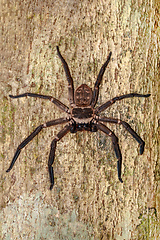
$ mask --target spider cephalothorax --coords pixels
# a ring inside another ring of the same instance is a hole
[[[31,93],[26,93],[16,96],[10,95],[11,98],[19,98],[27,96],[32,97],[45,99],[49,100],[62,110],[67,113],[68,117],[56,119],[45,123],[37,127],[18,147],[10,165],[7,171],[8,172],[11,170],[22,149],[44,128],[60,124],[68,123],[57,135],[53,140],[51,144],[51,148],[49,156],[48,165],[49,174],[51,183],[50,190],[53,188],[54,182],[54,175],[52,166],[54,161],[57,142],[65,135],[70,131],[71,133],[75,133],[78,131],[86,131],[95,132],[99,130],[111,137],[115,153],[118,160],[117,163],[118,177],[121,183],[122,181],[121,175],[122,157],[118,142],[118,139],[112,131],[102,123],[108,122],[111,123],[120,124],[135,138],[140,145],[140,154],[143,154],[145,143],[130,126],[127,122],[117,119],[104,117],[100,117],[99,114],[117,101],[121,100],[125,98],[136,97],[149,97],[150,94],[143,95],[143,94],[132,93],[116,97],[108,101],[100,106],[95,108],[98,99],[99,87],[105,70],[110,60],[112,52],[111,51],[106,61],[103,65],[99,73],[93,90],[85,84],[83,84],[76,89],[74,94],[74,89],[73,80],[70,73],[69,68],[65,60],[62,56],[57,46],[57,52],[63,64],[67,79],[68,83],[68,90],[69,96],[70,108],[58,100],[51,96],[49,96]]]

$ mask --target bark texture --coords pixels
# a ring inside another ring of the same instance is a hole
[[[1,27],[0,104],[1,108],[0,117],[0,163],[0,201],[1,205],[0,214],[0,239],[22,239],[71,239],[118,240],[157,239],[160,234],[160,155],[160,143],[158,138],[160,130],[160,65],[159,61],[160,13],[160,4],[158,0],[150,1],[115,0],[53,1],[10,1],[6,0],[1,3]],[[122,127],[112,124],[106,124],[118,137],[123,159],[122,174],[123,184],[118,181],[116,159],[111,143],[111,139],[100,132],[96,133],[80,132],[76,134],[67,134],[57,145],[54,167],[55,179],[55,185],[52,191],[48,190],[50,185],[47,164],[50,148],[50,144],[56,134],[61,130],[62,126],[43,129],[35,139],[23,149],[14,167],[9,174],[5,172],[9,166],[17,147],[37,126],[50,120],[65,116],[54,104],[46,100],[29,98],[15,99],[10,99],[9,94],[14,95],[29,92],[53,96],[68,105],[68,90],[66,77],[60,60],[57,55],[56,50],[57,45],[68,64],[74,81],[75,88],[84,83],[93,88],[98,72],[111,50],[112,57],[104,75],[100,89],[98,102],[97,106],[116,96],[133,92],[144,94],[151,93],[151,97],[146,99],[138,98],[127,99],[117,102],[101,115],[111,117],[120,118],[128,123],[141,137],[146,142],[144,154],[139,156],[139,147],[136,141]]]

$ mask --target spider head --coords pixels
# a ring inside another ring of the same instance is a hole
[[[77,88],[75,92],[74,98],[76,106],[85,107],[90,105],[91,104],[92,96],[92,89],[85,84],[83,84]]]

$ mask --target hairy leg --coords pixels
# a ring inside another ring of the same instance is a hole
[[[120,124],[133,136],[140,145],[140,154],[142,155],[144,151],[144,149],[145,143],[137,133],[133,130],[129,124],[124,121],[123,121],[119,119],[108,118],[104,117],[101,117],[100,116],[99,121],[103,122],[107,122],[111,123]]]
[[[148,94],[144,95],[135,93],[132,93],[128,94],[116,97],[110,100],[103,104],[99,107],[98,106],[95,110],[95,113],[98,114],[100,113],[109,107],[117,101],[127,98],[138,97],[148,97],[152,94]]]
[[[69,109],[66,105],[62,103],[58,100],[52,97],[53,96],[48,96],[39,94],[29,93],[26,93],[22,94],[14,96],[13,95],[9,95],[9,97],[14,98],[28,97],[26,96],[37,98],[47,99],[54,103],[54,104],[62,110],[68,113],[69,113]]]
[[[50,155],[49,154],[48,165],[48,169],[50,178],[51,186],[50,184],[50,189],[51,191],[54,185],[54,175],[53,168],[52,166],[54,161],[55,155],[55,153],[57,142],[58,141],[67,134],[70,130],[72,125],[66,125],[57,135],[53,140],[51,144]]]
[[[111,51],[106,61],[101,68],[96,81],[95,84],[94,88],[92,101],[91,105],[93,108],[96,104],[98,99],[99,90],[99,86],[102,80],[102,78],[104,74],[106,68],[110,60],[112,53]]]
[[[39,132],[44,128],[52,126],[59,124],[65,123],[69,121],[69,120],[65,118],[62,118],[58,119],[47,122],[46,123],[39,126],[21,143],[18,147],[13,158],[9,168],[8,168],[6,172],[9,172],[13,167],[21,151],[21,149],[25,147]]]
[[[113,146],[117,159],[118,159],[117,164],[118,178],[120,182],[124,182],[123,181],[121,177],[122,160],[122,156],[119,146],[118,142],[118,138],[115,135],[111,130],[101,123],[98,122],[97,124],[97,128],[106,134],[111,137]]]
[[[68,83],[68,87],[69,99],[71,105],[74,104],[74,90],[73,79],[72,79],[68,65],[64,58],[63,58],[61,54],[58,45],[57,47],[57,51],[59,58],[60,58],[64,68]]]

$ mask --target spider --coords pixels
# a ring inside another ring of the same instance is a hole
[[[121,124],[132,136],[140,145],[140,154],[142,155],[144,151],[145,142],[137,134],[131,127],[128,123],[119,119],[104,117],[98,115],[105,110],[117,101],[127,98],[138,97],[149,97],[150,93],[145,95],[136,93],[131,93],[115,97],[100,106],[96,107],[95,106],[97,102],[99,93],[99,87],[101,83],[105,70],[109,63],[111,58],[112,52],[110,52],[108,57],[106,61],[102,66],[99,73],[96,81],[94,87],[93,92],[90,87],[85,84],[83,84],[74,91],[73,79],[72,79],[68,65],[65,60],[62,56],[60,52],[58,45],[57,47],[57,53],[63,65],[66,76],[68,83],[68,91],[70,106],[70,108],[58,100],[53,97],[39,94],[30,93],[26,93],[14,96],[9,94],[9,97],[14,98],[19,98],[29,96],[29,97],[40,98],[49,100],[66,113],[67,113],[67,117],[65,117],[53,120],[40,125],[19,145],[17,149],[10,165],[6,172],[10,171],[15,163],[21,151],[21,149],[25,147],[43,128],[50,127],[55,125],[67,123],[64,127],[56,136],[51,143],[51,147],[48,162],[48,168],[50,180],[50,190],[52,190],[54,183],[54,174],[52,165],[54,161],[57,142],[65,136],[68,132],[75,133],[79,131],[85,131],[96,132],[99,130],[111,137],[112,142],[113,146],[117,159],[117,164],[118,178],[121,183],[123,182],[121,177],[122,157],[118,142],[118,139],[114,133],[114,132],[103,124],[107,122],[110,123]]]

